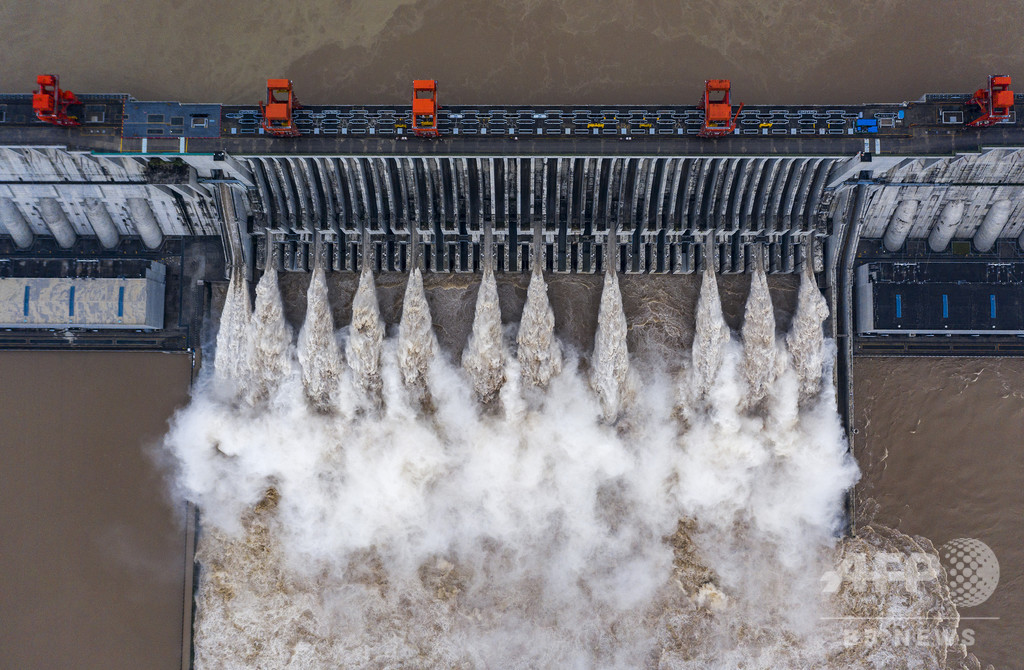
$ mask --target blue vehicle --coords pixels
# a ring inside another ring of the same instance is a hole
[[[856,122],[856,132],[861,133],[878,133],[878,123],[876,119],[858,119]]]

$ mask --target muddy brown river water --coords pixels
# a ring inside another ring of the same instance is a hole
[[[183,593],[186,571],[192,568],[185,555],[185,505],[170,496],[166,479],[153,456],[172,412],[186,401],[191,369],[191,355],[156,353],[0,352],[0,532],[0,667],[24,669],[83,668],[181,668]]]
[[[1000,562],[1000,583],[991,597],[981,605],[961,609],[961,630],[973,629],[976,642],[972,650],[979,658],[1000,668],[1021,668],[1022,604],[1024,600],[1024,545],[1020,542],[1024,532],[1024,467],[1020,458],[1024,428],[1024,359],[915,358],[859,358],[854,363],[855,415],[855,451],[864,476],[856,494],[863,510],[869,514],[874,500],[877,505],[876,521],[908,534],[927,536],[937,547],[956,538],[973,537],[987,544]]]
[[[614,3],[526,0],[497,3],[462,0],[315,0],[297,4],[241,1],[115,2],[92,0],[73,4],[45,0],[3,4],[0,21],[7,46],[0,75],[0,91],[29,91],[37,73],[56,71],[71,90],[86,92],[125,91],[143,99],[243,103],[259,101],[267,77],[288,76],[295,80],[299,98],[312,103],[398,104],[407,101],[411,79],[429,77],[441,81],[441,101],[482,104],[565,104],[692,103],[699,99],[703,78],[730,77],[738,98],[752,104],[851,103],[915,99],[925,92],[973,91],[991,71],[1024,71],[1024,20],[1019,1],[996,1],[983,3],[878,0],[856,3],[825,3],[797,0],[762,3],[733,0],[712,3],[627,1]]]

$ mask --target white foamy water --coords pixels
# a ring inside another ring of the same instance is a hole
[[[717,380],[724,354],[724,350],[730,336],[722,314],[721,302],[713,267],[709,262],[704,272],[696,314],[695,337],[691,353],[691,365],[692,379],[688,395],[698,402],[706,398]]]
[[[489,403],[495,399],[505,382],[506,355],[502,337],[502,328],[496,281],[492,270],[488,267],[484,271],[477,299],[472,331],[466,348],[463,353],[462,360],[463,367],[472,379],[477,396],[483,403]]]
[[[831,383],[799,405],[802,377],[814,373],[800,338],[791,333],[757,413],[748,412],[753,362],[767,359],[774,320],[769,297],[755,277],[742,344],[725,329],[712,273],[706,275],[697,316],[693,372],[703,392],[683,426],[676,417],[670,361],[650,361],[643,382],[623,392],[631,372],[626,321],[615,275],[606,276],[589,375],[570,356],[559,373],[550,328],[553,319],[539,274],[520,329],[519,357],[548,358],[530,374],[545,400],[505,413],[483,412],[476,370],[496,370],[493,354],[465,375],[440,355],[418,270],[409,278],[397,340],[384,340],[369,273],[361,278],[345,357],[356,378],[381,377],[376,392],[357,382],[358,393],[380,392],[383,412],[355,412],[364,399],[338,394],[338,412],[323,413],[310,395],[280,315],[280,296],[264,274],[250,327],[229,337],[264,340],[252,348],[264,368],[280,371],[271,403],[248,407],[223,400],[221,373],[176,418],[165,444],[180,460],[179,488],[202,509],[195,642],[197,668],[465,667],[470,668],[890,668],[902,657],[887,646],[847,647],[831,616],[943,614],[937,629],[949,630],[951,615],[941,582],[914,599],[840,590],[823,596],[820,577],[851,551],[913,550],[897,532],[883,542],[840,540],[844,492],[858,477],[844,440]],[[482,286],[473,334],[478,352],[501,344],[497,292]],[[911,658],[956,668],[946,648],[929,647]],[[241,385],[269,384],[266,371],[240,367]],[[830,376],[830,348],[809,337],[821,350],[817,379]],[[431,401],[410,412],[406,387],[427,393]],[[332,339],[306,337],[304,360],[314,361],[313,342],[335,347]],[[508,379],[515,379],[520,361],[502,356]],[[306,327],[322,322],[311,304]],[[630,421],[611,423],[628,405]]]
[[[328,298],[328,290],[324,270],[318,266],[312,273],[307,295],[307,309],[306,318],[298,337],[297,357],[302,371],[302,380],[306,397],[315,408],[321,411],[330,411],[336,403],[343,363],[335,334],[334,323]]]
[[[409,390],[417,396],[426,390],[426,380],[428,371],[437,353],[438,347],[437,339],[432,328],[432,318],[424,291],[421,272],[417,267],[410,273],[404,299],[398,337],[398,364],[404,383]]]
[[[528,385],[542,389],[547,388],[552,378],[561,372],[563,359],[560,345],[554,334],[555,316],[547,295],[547,287],[540,270],[535,270],[532,274],[528,288],[526,300],[517,336],[518,351],[517,355],[523,380]]]
[[[825,346],[822,324],[828,315],[828,305],[817,287],[814,277],[808,270],[802,275],[798,298],[797,308],[787,340],[787,345],[793,359],[800,385],[800,402],[806,404],[818,395],[822,384],[822,370],[825,354]]]
[[[294,363],[291,351],[294,347],[292,340],[292,330],[284,318],[283,306],[278,285],[276,269],[271,265],[264,273],[257,285],[255,304],[252,315],[252,324],[248,341],[250,353],[248,382],[245,387],[252,402],[264,401],[278,389],[282,381],[290,376]]]
[[[215,365],[216,378],[219,386],[228,389],[230,394],[234,395],[234,386],[239,379],[248,378],[249,352],[248,331],[252,313],[249,295],[249,287],[242,266],[235,266],[231,273],[229,285],[221,315],[221,324],[217,337]]]
[[[746,402],[749,408],[757,408],[767,399],[778,374],[776,342],[775,334],[776,326],[771,299],[764,270],[759,263],[751,277],[751,286],[746,305],[742,335],[744,351],[744,370],[748,387]]]
[[[381,369],[381,360],[385,328],[380,316],[373,274],[367,267],[361,274],[356,294],[353,299],[351,323],[346,348],[346,356],[355,378],[356,382],[364,397],[372,405],[379,405],[382,386]]]
[[[622,298],[615,272],[606,272],[598,316],[598,324],[591,364],[590,382],[600,401],[605,419],[614,420],[623,409],[623,404],[629,400],[631,393],[630,364],[626,338],[627,334],[627,325],[622,306]]]

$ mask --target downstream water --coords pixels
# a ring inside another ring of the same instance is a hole
[[[989,599],[978,605],[961,609],[961,628],[974,630],[976,655],[999,668],[1020,667],[1024,593],[1024,490],[1024,466],[1020,458],[1021,437],[1024,433],[1024,359],[916,358],[912,359],[858,358],[854,365],[856,441],[853,448],[864,474],[858,493],[862,515],[906,533],[929,537],[937,547],[955,538],[974,537],[989,545],[999,562],[999,584]]]
[[[753,275],[741,332],[729,328],[715,274],[702,276],[690,344],[669,357],[633,354],[619,276],[603,277],[591,344],[582,349],[558,338],[543,276],[534,275],[519,318],[502,322],[499,285],[489,272],[480,277],[468,344],[459,353],[445,350],[433,328],[430,302],[418,271],[407,277],[398,327],[385,328],[372,275],[361,276],[348,325],[335,332],[329,280],[314,271],[298,336],[288,322],[276,272],[262,275],[250,317],[244,278],[236,274],[227,292],[214,369],[198,383],[192,404],[175,418],[166,444],[180,460],[179,490],[203,508],[195,647],[198,667],[375,667],[391,664],[425,667],[854,667],[888,667],[897,661],[931,667],[968,667],[952,636],[959,620],[938,572],[910,592],[863,591],[845,580],[823,594],[821,579],[853,556],[935,554],[928,544],[886,529],[841,541],[844,491],[860,476],[845,444],[830,380],[834,346],[822,336],[823,298],[809,280],[801,283],[792,320],[778,337],[769,284],[761,273]],[[931,643],[900,650],[886,643],[848,645],[835,622],[869,612],[893,619],[897,629],[922,626]]]
[[[0,351],[0,512],[0,581],[0,667],[36,670],[58,668],[181,669],[186,574],[191,572],[191,557],[186,555],[185,504],[169,495],[158,455],[169,415],[187,402],[192,357],[184,353]]]

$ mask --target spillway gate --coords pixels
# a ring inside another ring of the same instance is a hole
[[[248,190],[255,219],[256,266],[272,262],[281,270],[309,270],[319,255],[331,270],[357,271],[368,261],[376,271],[405,271],[414,258],[427,271],[479,272],[489,250],[497,271],[529,271],[536,256],[552,272],[598,272],[613,264],[623,273],[693,273],[710,261],[719,272],[742,273],[763,252],[765,265],[771,272],[792,272],[808,258],[820,258],[823,240],[827,235],[828,176],[843,159],[820,157],[653,157],[539,156],[535,157],[425,156],[262,156],[246,158],[256,188]]]

